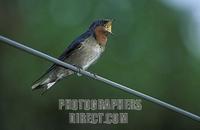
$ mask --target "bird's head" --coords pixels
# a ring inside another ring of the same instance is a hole
[[[111,34],[112,34],[112,24],[113,20],[111,19],[103,19],[101,20],[97,20],[92,23],[89,28],[89,29],[94,35],[99,44],[104,45],[106,44],[108,35]]]

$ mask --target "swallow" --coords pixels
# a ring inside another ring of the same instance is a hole
[[[112,24],[113,20],[109,19],[100,19],[102,20],[97,20],[92,23],[87,30],[87,31],[82,34],[73,41],[58,58],[60,60],[75,66],[81,69],[85,70],[87,69],[98,60],[102,53],[104,52],[105,48],[108,38],[109,34],[112,34]],[[32,90],[41,89],[43,89],[43,93],[47,91],[48,90],[59,81],[64,78],[75,73],[71,70],[66,68],[64,68],[56,64],[53,64],[39,79],[34,82],[32,86]]]

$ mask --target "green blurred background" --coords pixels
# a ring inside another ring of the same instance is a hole
[[[185,109],[194,113],[200,116],[200,105],[199,101],[200,97],[200,55],[198,55],[198,49],[195,45],[199,42],[195,36],[197,32],[192,30],[198,28],[188,12],[163,0],[101,0],[97,1],[91,0],[51,0],[47,1],[37,0],[0,0],[0,34],[6,36],[24,44],[51,55],[57,58],[61,53],[70,43],[75,38],[86,30],[93,20],[101,18],[112,18],[116,19],[113,26],[113,31],[115,35],[110,37],[108,42],[106,51],[97,63],[88,70],[90,71],[144,93]],[[113,88],[105,84],[88,78],[83,76],[79,77],[75,75],[56,84],[56,86],[43,96],[36,92],[31,92],[31,84],[52,64],[42,59],[31,55],[0,42],[0,127],[1,130],[39,130],[72,129],[76,130],[91,129],[119,130],[124,129],[129,130],[133,129],[140,130],[167,130],[200,129],[200,123],[176,113],[144,100],[142,103],[143,107],[142,111],[129,111],[129,123],[122,125],[72,125],[67,122],[68,118],[68,111],[58,111],[58,99],[63,98],[131,98],[138,99],[138,97],[134,96]]]

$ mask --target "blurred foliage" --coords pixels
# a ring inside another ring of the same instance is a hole
[[[199,81],[200,73],[200,61],[192,56],[183,43],[183,36],[181,31],[184,26],[182,19],[188,16],[175,10],[174,10],[158,0],[102,0],[98,1],[90,0],[83,1],[79,0],[57,0],[42,1],[36,0],[18,0],[16,1],[0,0],[0,34],[8,37],[56,57],[69,45],[72,40],[86,30],[93,20],[101,18],[112,18],[116,19],[113,26],[114,36],[110,36],[106,51],[96,65],[92,66],[89,70],[107,78],[123,84],[129,87],[195,113],[200,114],[199,94],[200,90],[200,85]],[[129,111],[129,123],[125,125],[91,125],[73,125],[68,124],[67,119],[68,118],[67,111],[58,111],[58,99],[63,98],[138,98],[99,82],[83,76],[82,77],[72,76],[60,82],[50,91],[46,95],[42,96],[36,92],[32,92],[30,88],[33,81],[45,71],[51,63],[18,50],[0,42],[0,79],[1,83],[0,88],[0,113],[1,117],[0,130],[18,130],[27,129],[31,130],[56,129],[103,129],[113,129],[111,130],[130,129],[150,130],[159,129],[165,130],[190,129],[200,129],[200,124],[197,122],[161,107],[143,100],[143,111]]]

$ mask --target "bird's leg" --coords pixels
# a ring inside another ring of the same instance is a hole
[[[82,68],[79,66],[74,64],[72,65],[78,68],[78,71],[76,72],[77,76],[82,76],[81,72],[80,74]]]
[[[80,67],[76,67],[78,68],[78,72],[77,73],[76,72],[77,76],[81,76],[83,75],[79,72],[81,72],[81,68]]]
[[[96,79],[97,78],[97,74],[95,73],[93,73],[94,78]]]

